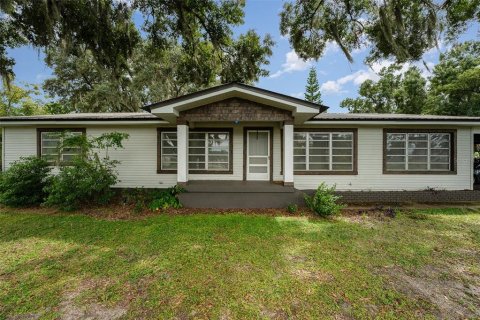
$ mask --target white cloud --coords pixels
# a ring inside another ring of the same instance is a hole
[[[366,80],[378,81],[380,77],[378,75],[382,69],[390,66],[395,62],[388,60],[385,60],[373,63],[368,69],[362,69],[337,79],[324,82],[321,86],[322,93],[331,94],[346,92],[343,87],[350,83],[356,86],[360,86]],[[408,63],[403,64],[396,74],[404,74],[410,67],[414,66],[418,67],[421,73],[425,78],[431,75],[431,71],[435,65],[433,62],[427,61],[423,62],[419,61],[420,62]]]
[[[324,55],[326,55],[330,53],[335,53],[341,50],[340,49],[340,48],[336,42],[332,41],[328,41],[326,44],[324,52]]]
[[[325,82],[320,86],[320,90],[321,92],[326,94],[339,93],[341,92],[341,86],[337,81],[333,81],[331,80],[326,82]]]
[[[286,62],[282,64],[282,68],[271,75],[270,74],[270,78],[275,78],[280,76],[285,73],[289,73],[297,71],[301,71],[305,70],[311,66],[313,62],[312,60],[304,60],[299,57],[294,50],[292,50],[286,54]]]
[[[330,80],[326,82],[321,85],[321,92],[323,93],[330,94],[346,92],[343,88],[343,86],[349,83],[353,83],[354,85],[358,86],[367,80],[371,80],[375,81],[379,79],[378,75],[371,70],[360,70],[353,73],[340,78],[336,80]]]

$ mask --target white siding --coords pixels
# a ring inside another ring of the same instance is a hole
[[[157,174],[157,127],[87,127],[87,135],[95,136],[99,136],[104,133],[114,131],[127,133],[130,135],[128,139],[124,141],[124,149],[114,150],[109,150],[109,155],[111,159],[119,160],[120,164],[117,166],[118,176],[120,181],[116,187],[122,187],[133,188],[137,187],[154,188],[164,188],[172,186],[177,183],[177,179],[176,174]],[[177,130],[174,126],[173,130]]]
[[[315,189],[321,182],[325,182],[329,185],[336,185],[337,190],[374,190],[378,191],[382,190],[386,191],[393,190],[423,190],[427,188],[433,188],[441,190],[456,190],[471,189],[472,162],[473,142],[470,128],[457,128],[457,174],[446,175],[422,174],[383,174],[383,128],[363,127],[358,129],[358,175],[295,175],[294,180],[295,187],[299,189]],[[434,129],[430,127],[427,129]]]
[[[295,187],[299,189],[314,189],[323,181],[331,185],[336,184],[338,190],[420,190],[430,188],[453,190],[471,189],[473,146],[472,136],[473,132],[480,132],[480,128],[457,127],[457,175],[416,175],[410,174],[400,175],[382,174],[383,144],[383,127],[358,127],[358,175],[324,175],[320,176],[294,175]],[[176,185],[176,174],[157,174],[157,132],[156,127],[152,126],[135,127],[131,126],[89,126],[86,134],[97,136],[105,132],[116,131],[130,133],[130,138],[124,142],[125,150],[110,151],[110,157],[122,162],[117,166],[120,181],[117,187],[135,187],[162,188]],[[209,179],[214,180],[243,180],[243,134],[244,126],[267,127],[274,127],[273,142],[273,180],[282,181],[281,168],[281,145],[280,128],[279,124],[257,123],[248,123],[237,125],[225,124],[198,124],[197,127],[233,127],[233,174],[220,175],[196,174],[189,174],[189,180]],[[7,169],[13,162],[23,156],[37,155],[37,142],[36,127],[5,127],[4,132],[4,164]],[[171,129],[176,130],[176,126]]]
[[[98,136],[106,132],[116,131],[128,133],[130,135],[129,139],[124,142],[125,149],[115,150],[109,150],[110,158],[121,161],[117,168],[120,181],[116,187],[130,187],[165,188],[176,184],[176,174],[157,174],[157,132],[155,127],[133,127],[87,127],[87,135]],[[6,127],[4,137],[4,151],[5,157],[4,162],[6,168],[21,157],[33,155],[37,155],[37,137],[36,128],[32,127]]]
[[[37,154],[37,139],[36,128],[32,127],[9,127],[4,129],[3,143],[4,161],[4,165],[5,169],[9,168],[13,162],[18,160],[22,157],[32,156]]]

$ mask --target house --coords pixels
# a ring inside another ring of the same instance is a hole
[[[130,135],[123,150],[111,151],[110,157],[121,161],[118,170],[120,181],[116,187],[127,188],[164,188],[180,184],[188,188],[183,200],[190,206],[258,207],[281,206],[299,199],[300,191],[313,190],[322,182],[333,185],[349,199],[381,201],[425,200],[463,201],[480,200],[478,193],[474,192],[473,165],[474,143],[480,143],[480,118],[443,116],[386,114],[335,114],[327,112],[327,107],[263,89],[236,83],[230,83],[146,106],[143,113],[74,114],[12,117],[0,118],[3,139],[2,167],[6,168],[21,157],[36,154],[50,161],[54,158],[59,137],[58,132],[64,130],[77,134],[97,135],[113,131],[124,132]],[[63,154],[62,158],[66,160],[73,154]]]

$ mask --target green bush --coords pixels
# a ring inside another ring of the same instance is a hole
[[[114,164],[110,161],[101,161],[95,160],[91,161],[87,161],[80,158],[75,158],[71,165],[62,167],[59,174],[53,177],[51,185],[47,188],[48,196],[44,205],[51,206],[57,206],[64,210],[70,211],[75,209],[84,204],[106,204],[115,195],[111,188],[117,181],[117,177],[114,171]]]
[[[328,187],[323,181],[317,189],[313,196],[304,195],[306,206],[317,214],[321,216],[328,216],[337,214],[344,206],[337,201],[342,197],[334,195],[335,187]]]
[[[298,207],[297,204],[289,204],[287,207],[287,211],[292,214],[294,214],[298,211]]]
[[[32,156],[32,157],[21,158],[20,160],[12,164],[12,166],[1,175],[0,182],[0,203],[5,205],[18,207],[21,206],[38,205],[43,201],[46,195],[44,189],[49,183],[50,177],[49,179],[50,168],[47,162],[37,157]]]
[[[52,179],[52,184],[47,188],[48,196],[44,205],[51,206],[57,206],[64,210],[75,210],[80,206],[86,204],[107,204],[115,194],[110,187],[118,182],[115,166],[120,162],[114,160],[110,160],[108,154],[109,148],[123,148],[122,141],[128,138],[128,134],[114,132],[106,133],[98,137],[86,137],[85,135],[69,137],[62,140],[59,150],[74,148],[80,148],[81,154],[62,166],[59,174]],[[98,151],[103,152],[104,157],[100,158]]]
[[[149,210],[155,211],[173,208],[177,209],[182,207],[182,206],[178,198],[178,194],[184,191],[182,187],[176,186],[169,188],[159,194],[157,198],[152,201],[149,206]]]

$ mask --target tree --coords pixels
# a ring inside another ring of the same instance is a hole
[[[98,63],[111,68],[119,70],[123,68],[126,60],[131,54],[140,37],[131,18],[132,10],[126,3],[119,1],[107,0],[51,1],[38,1],[2,0],[0,6],[0,29],[5,37],[0,38],[0,70],[3,77],[8,79],[13,76],[12,67],[14,63],[14,59],[8,57],[5,49],[25,45],[31,45],[38,48],[47,49],[54,47],[61,47],[74,53],[79,47],[84,46],[92,50]]]
[[[411,67],[404,73],[401,72],[401,66],[397,65],[392,65],[381,70],[379,74],[380,78],[377,82],[371,80],[367,80],[361,84],[359,91],[360,97],[354,99],[348,98],[341,102],[341,107],[348,108],[349,112],[356,113],[396,113],[419,114],[423,113],[425,107],[427,96],[426,80],[422,76],[419,69],[415,66]]]
[[[267,59],[271,54],[272,40],[267,36],[261,44],[257,35],[249,31],[232,42],[225,52],[215,52],[213,45],[207,41],[201,43],[193,55],[184,50],[182,46],[174,44],[168,49],[160,49],[154,46],[151,41],[142,41],[135,49],[131,58],[127,60],[125,69],[120,73],[97,63],[91,50],[85,48],[75,56],[61,49],[51,50],[47,53],[46,62],[53,70],[54,76],[44,82],[44,90],[57,99],[59,104],[65,106],[68,110],[80,112],[105,112],[138,111],[143,105],[188,93],[217,84],[234,81],[250,83],[269,73],[261,66],[268,63]]]
[[[457,115],[480,116],[480,42],[470,41],[455,46],[447,52],[440,55],[439,63],[434,67],[432,76],[430,79],[430,85],[429,96],[427,102],[427,109],[429,113],[447,115]]]
[[[268,72],[258,67],[266,62],[272,42],[268,36],[262,40],[253,30],[233,40],[232,26],[243,24],[243,1],[230,0],[220,1],[212,0],[196,1],[146,0],[122,1],[110,0],[43,1],[3,0],[0,4],[0,73],[5,79],[12,79],[14,59],[9,57],[6,49],[28,44],[46,51],[62,49],[65,56],[80,57],[85,51],[89,52],[89,61],[94,61],[100,71],[108,70],[116,86],[124,86],[125,74],[130,72],[130,61],[142,41],[140,34],[132,18],[133,12],[143,15],[142,29],[155,50],[168,52],[178,45],[185,54],[184,66],[189,67],[191,72],[204,78],[203,85],[208,84],[212,77],[220,74],[222,82],[233,77],[226,67],[239,68],[238,63],[242,63],[246,71],[238,80],[251,81]],[[216,70],[218,59],[222,59],[223,73]],[[208,69],[210,59],[216,61]]]
[[[308,75],[307,82],[305,96],[305,100],[319,104],[323,103],[322,102],[320,88],[317,76],[316,70],[313,66],[309,72],[309,77]]]
[[[0,90],[0,116],[18,116],[22,115],[26,116],[46,113],[44,112],[42,101],[37,97],[41,94],[37,85],[26,85],[22,87],[12,84],[9,86],[4,82]]]
[[[380,1],[370,0],[316,0],[312,1],[296,0],[292,2],[285,3],[281,16],[280,28],[282,35],[288,36],[290,43],[302,59],[312,58],[317,59],[321,57],[324,52],[327,43],[331,41],[337,44],[350,62],[354,60],[350,52],[367,44],[372,46],[367,62],[387,58],[393,58],[399,63],[421,59],[424,52],[436,46],[438,41],[444,33],[449,40],[455,39],[458,34],[465,29],[470,21],[480,21],[480,0],[449,1],[389,0]]]

